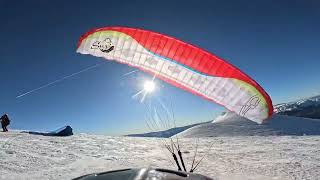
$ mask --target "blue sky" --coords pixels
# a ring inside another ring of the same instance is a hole
[[[145,131],[146,106],[130,96],[140,89],[142,82],[151,76],[139,72],[123,78],[123,74],[133,71],[133,68],[113,62],[107,62],[97,67],[20,98],[15,98],[20,94],[104,61],[92,56],[76,54],[76,45],[80,36],[87,31],[93,28],[115,25],[144,28],[173,36],[203,48],[227,60],[254,78],[270,95],[274,104],[320,94],[320,62],[319,58],[320,26],[320,3],[316,1],[178,1],[41,1],[29,0],[31,1],[0,1],[0,17],[1,21],[0,36],[2,43],[0,43],[0,80],[1,84],[0,103],[0,113],[8,112],[12,119],[11,129],[49,130],[68,124],[78,132],[84,132],[114,135]],[[224,109],[205,100],[157,80],[158,90],[149,98],[160,99],[173,102],[177,124],[186,124],[208,120]]]

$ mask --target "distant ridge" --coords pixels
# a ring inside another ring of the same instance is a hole
[[[280,104],[274,106],[274,112],[278,114],[285,115],[301,117],[305,117],[309,118],[320,119],[320,94],[319,96],[315,96],[313,97],[307,98],[292,102],[288,103],[284,103]]]
[[[180,127],[172,128],[167,130],[155,132],[144,133],[140,134],[131,134],[125,136],[134,137],[158,137],[167,138],[179,133],[185,130],[198,125],[202,124],[204,123],[198,123],[194,124]]]

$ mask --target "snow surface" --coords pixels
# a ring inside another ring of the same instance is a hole
[[[89,173],[98,172],[131,167],[147,167],[149,166],[176,169],[170,162],[171,158],[166,150],[162,147],[165,139],[153,138],[119,137],[114,137],[99,135],[78,134],[68,137],[53,137],[34,135],[16,132],[11,132],[7,133],[0,133],[0,179],[71,179]],[[239,137],[217,137],[203,138],[199,139],[198,158],[200,158],[207,152],[210,145],[213,144],[212,148],[204,159],[197,172],[218,179],[264,179],[262,180],[279,179],[283,180],[290,179],[318,179],[320,176],[320,136],[243,136]],[[179,139],[188,169],[190,166],[197,139],[187,138]]]

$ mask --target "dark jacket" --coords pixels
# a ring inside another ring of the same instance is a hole
[[[10,124],[10,120],[8,116],[6,114],[2,116],[1,119],[1,124],[4,126],[8,126]]]

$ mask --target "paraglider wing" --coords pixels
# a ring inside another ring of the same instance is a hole
[[[78,44],[77,52],[83,54],[90,54],[97,57],[102,57],[108,60],[114,60],[140,69],[141,70],[152,74],[168,83],[215,102],[236,113],[258,123],[261,123],[272,115],[273,109],[271,99],[258,83],[234,66],[209,52],[187,43],[165,35],[150,31],[140,29],[123,27],[105,27],[90,31],[82,36]]]

